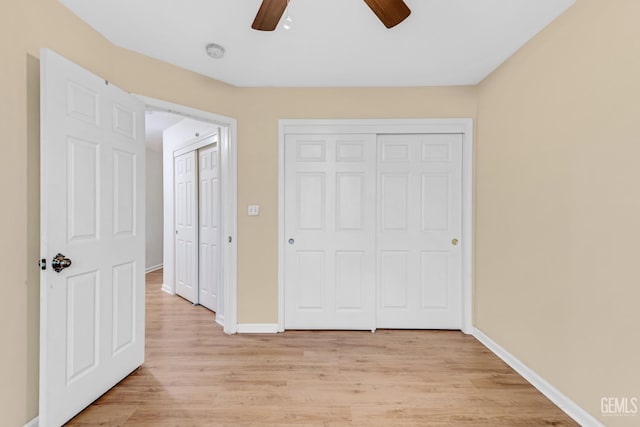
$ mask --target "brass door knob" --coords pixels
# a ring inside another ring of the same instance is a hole
[[[459,241],[458,239],[454,238],[454,240],[453,238],[451,242],[454,246],[458,245]]]

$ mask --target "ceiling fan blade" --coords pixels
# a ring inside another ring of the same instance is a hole
[[[391,28],[397,25],[407,18],[411,13],[411,11],[403,0],[364,0],[365,2],[378,17],[387,28]]]
[[[259,10],[253,22],[252,27],[253,29],[263,31],[271,31],[275,30],[287,6],[287,0],[263,0]]]

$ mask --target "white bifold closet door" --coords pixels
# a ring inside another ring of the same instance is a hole
[[[370,329],[374,327],[375,261],[375,135],[333,135],[303,136],[289,135],[285,141],[286,170],[285,209],[286,246],[285,327],[289,329]]]
[[[199,166],[199,272],[199,303],[212,311],[218,311],[218,289],[220,281],[220,226],[219,179],[218,144],[213,144],[198,150]]]
[[[197,198],[197,151],[191,151],[174,158],[175,188],[175,226],[176,230],[175,255],[176,293],[191,302],[196,303],[198,284],[198,221]]]
[[[356,135],[286,135],[285,143],[285,329],[360,329],[393,328],[459,329],[462,325],[461,300],[461,252],[459,242],[461,236],[462,150],[462,134]]]

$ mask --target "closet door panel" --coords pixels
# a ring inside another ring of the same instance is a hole
[[[403,135],[379,135],[377,142],[377,174],[380,191],[378,195],[378,209],[380,221],[377,228],[377,268],[378,288],[376,314],[378,328],[460,329],[462,325],[461,298],[461,250],[457,243],[461,234],[462,134],[409,134]]]
[[[375,266],[375,135],[288,135],[285,141],[285,311],[285,328],[290,329],[372,329],[374,324]]]

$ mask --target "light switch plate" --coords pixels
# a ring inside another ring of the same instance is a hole
[[[248,216],[258,216],[259,214],[259,205],[250,205],[248,206],[248,210],[247,212]]]

